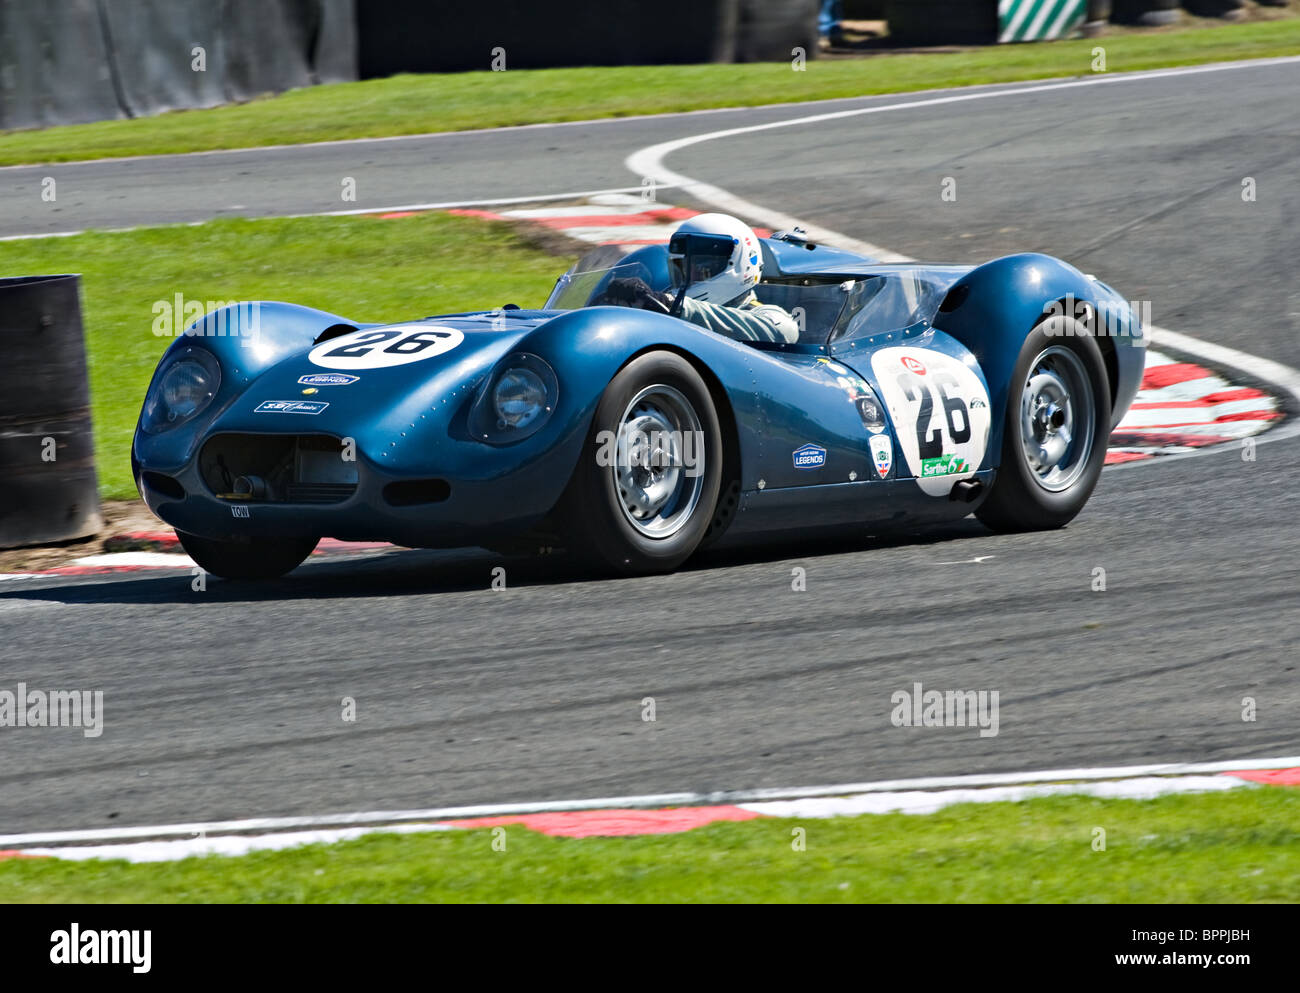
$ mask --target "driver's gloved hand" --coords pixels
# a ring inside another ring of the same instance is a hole
[[[611,280],[601,298],[601,302],[611,305],[654,309],[656,303],[662,304],[663,300],[643,279],[636,277],[622,277]]]

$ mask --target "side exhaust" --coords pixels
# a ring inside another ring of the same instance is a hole
[[[971,503],[981,494],[984,488],[983,482],[979,480],[963,480],[954,484],[949,495],[949,500]]]

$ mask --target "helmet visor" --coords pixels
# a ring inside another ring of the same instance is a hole
[[[735,240],[727,236],[692,233],[674,234],[669,245],[669,268],[673,285],[678,286],[687,281],[687,265],[689,256],[689,282],[693,284],[709,280],[727,270],[736,246]]]

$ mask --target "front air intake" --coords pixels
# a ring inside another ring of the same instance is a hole
[[[450,497],[450,485],[443,479],[425,479],[423,480],[409,480],[391,483],[384,487],[383,493],[384,501],[393,506],[410,506],[443,502]]]
[[[342,439],[327,435],[269,435],[222,433],[209,438],[200,453],[199,469],[205,484],[217,498],[245,503],[324,504],[341,503],[355,495],[359,482],[358,463]]]

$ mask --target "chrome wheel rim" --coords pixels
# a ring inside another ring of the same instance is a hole
[[[1041,352],[1030,366],[1020,401],[1020,421],[1022,449],[1026,463],[1039,486],[1050,492],[1061,492],[1073,486],[1085,471],[1093,449],[1095,397],[1092,386],[1082,361],[1074,351],[1064,346],[1054,345]]]
[[[704,488],[705,455],[701,422],[689,400],[672,386],[657,384],[643,389],[633,397],[622,415],[617,432],[616,455],[611,471],[623,516],[635,530],[647,537],[663,540],[679,531],[694,514]]]

